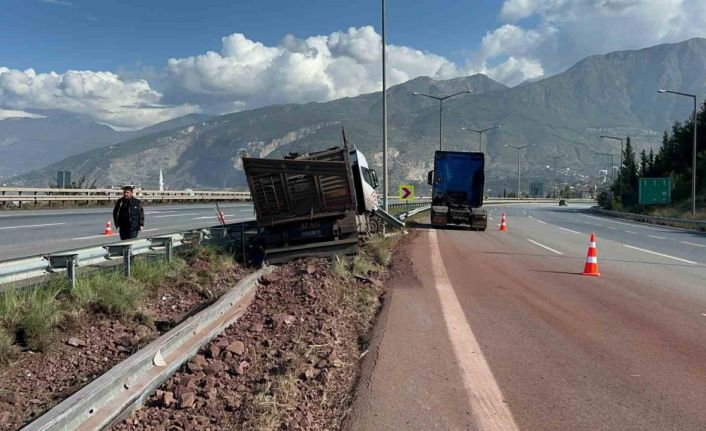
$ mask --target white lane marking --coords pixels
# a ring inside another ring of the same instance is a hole
[[[0,230],[18,229],[27,228],[41,227],[52,226],[64,225],[65,223],[61,222],[63,223],[49,223],[45,224],[25,225],[10,226],[4,227],[0,227]]]
[[[185,214],[173,214],[167,215],[155,216],[152,218],[157,218],[176,217],[181,217],[197,215],[200,213],[187,213]]]
[[[684,259],[664,254],[632,246],[625,244],[624,245],[625,247],[636,250],[656,255],[667,258],[695,265],[698,265],[698,263]]]
[[[517,426],[496,380],[475,337],[452,285],[442,259],[436,231],[430,229],[429,234],[433,282],[439,298],[447,331],[455,354],[457,363],[461,370],[461,377],[466,391],[471,412],[480,430],[505,430],[509,431],[518,430]]]
[[[653,238],[657,239],[664,240],[667,238],[663,237],[662,237],[654,235],[649,235],[647,236]]]
[[[681,241],[680,243],[693,246],[699,247],[706,248],[706,245],[693,243],[685,241]]]
[[[491,221],[495,220],[493,218],[489,216],[490,217],[488,217],[490,221]]]
[[[581,235],[581,232],[580,232],[566,228],[558,226],[556,226],[560,228],[559,229],[570,232],[572,233]]]
[[[211,216],[205,216],[192,218],[192,220],[212,219],[216,219],[219,218],[215,214]]]
[[[72,238],[72,240],[81,240],[97,238],[106,237],[110,237],[116,235],[116,233],[111,234],[113,235],[108,235],[100,234],[102,235],[97,235],[82,237]]]
[[[539,219],[535,218],[536,221],[541,223],[543,224],[547,224],[547,223]]]
[[[249,208],[251,209],[244,209],[238,211],[240,212],[253,212],[253,208]]]
[[[618,230],[616,227],[606,226],[606,228],[613,230]],[[601,227],[603,227],[602,225]]]
[[[632,234],[637,234],[637,232],[625,230],[627,231],[624,232]]]
[[[563,253],[540,243],[531,239],[527,238],[528,241],[534,244],[550,251],[554,253],[559,255],[563,255]]]

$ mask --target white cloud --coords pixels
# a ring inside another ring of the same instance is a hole
[[[695,37],[706,37],[706,3],[702,0],[504,0],[499,16],[507,23],[487,34],[482,41],[481,46],[473,55],[469,63],[476,67],[513,57],[515,64],[535,64],[548,74],[558,73],[585,57],[617,50],[641,48],[661,43],[676,42]],[[521,25],[527,17],[538,23],[532,28]],[[536,72],[537,68],[526,69]],[[499,73],[496,78],[503,79]]]
[[[239,101],[249,107],[272,103],[316,101],[324,101],[379,90],[381,83],[381,38],[372,27],[367,26],[334,33],[325,36],[313,36],[302,40],[288,34],[277,46],[267,46],[253,41],[238,33],[223,38],[220,52],[209,52],[196,56],[169,60],[166,69],[168,95],[170,100],[182,101],[189,98],[203,103],[207,100]],[[423,75],[439,78],[450,78],[463,73],[458,67],[444,57],[402,46],[388,46],[389,67],[388,74],[392,85]]]
[[[77,71],[68,71],[62,74],[52,72],[39,74],[32,69],[22,71],[0,66],[0,108],[7,108],[19,110],[34,109],[60,109],[87,115],[99,121],[121,128],[139,128],[197,111],[198,107],[191,105],[171,106],[162,106],[160,102],[162,95],[151,88],[147,81],[142,80],[124,81],[116,74],[109,72]]]
[[[514,22],[530,16],[535,13],[542,1],[543,0],[506,0],[502,6],[501,11],[501,17],[507,21]]]
[[[34,118],[32,119],[41,118],[45,118],[44,116],[37,114],[22,111],[14,110],[6,110],[0,109],[0,121],[10,118]]]

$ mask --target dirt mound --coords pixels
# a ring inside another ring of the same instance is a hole
[[[293,429],[319,430],[339,428],[350,403],[366,338],[379,307],[383,274],[373,273],[364,281],[338,271],[334,274],[331,262],[323,259],[307,259],[282,266],[265,278],[245,316],[206,346],[148,399],[143,408],[113,428],[120,430],[146,429],[150,430]]]

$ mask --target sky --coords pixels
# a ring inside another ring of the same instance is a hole
[[[0,118],[25,115],[33,110],[59,109],[81,114],[118,128],[136,129],[194,112],[221,114],[278,103],[324,101],[380,90],[380,0],[272,0],[250,1],[228,0],[0,0]],[[388,74],[391,85],[424,75],[440,80],[481,72],[509,86],[559,73],[586,56],[706,36],[706,1],[696,0],[388,0]]]

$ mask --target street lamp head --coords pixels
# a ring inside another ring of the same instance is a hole
[[[667,90],[661,89],[656,92],[660,93],[667,93]]]
[[[420,93],[419,93],[415,91],[416,92],[412,92],[412,95],[420,95]]]

